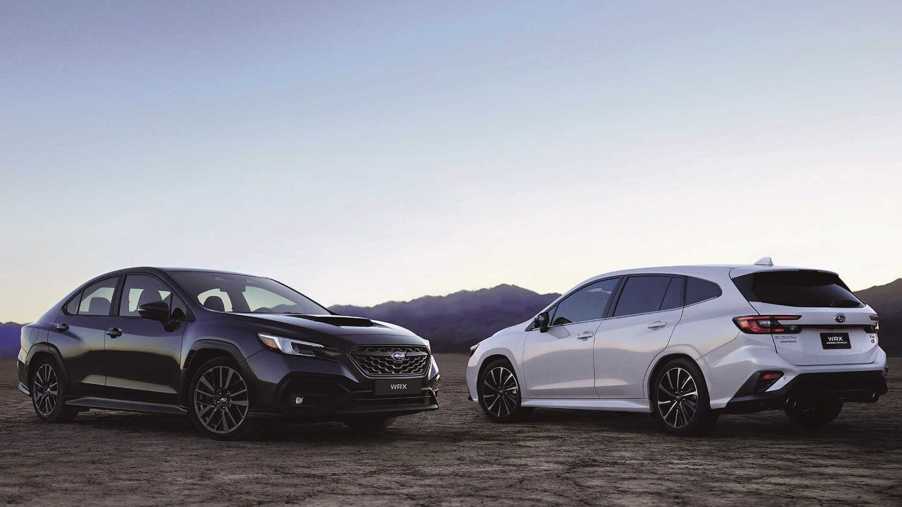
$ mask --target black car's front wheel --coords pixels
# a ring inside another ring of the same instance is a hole
[[[504,422],[520,420],[529,415],[531,409],[521,406],[521,392],[519,382],[515,372],[510,363],[499,358],[487,364],[481,371],[478,380],[478,388],[479,404],[486,415],[493,421]]]
[[[43,360],[36,364],[32,372],[30,389],[32,402],[36,415],[42,420],[48,422],[67,422],[73,420],[78,413],[76,409],[64,405],[64,388],[60,367],[52,360]]]
[[[232,361],[226,358],[214,358],[197,369],[190,384],[189,403],[189,413],[193,423],[198,429],[212,438],[225,440],[236,439],[246,436],[251,426],[248,418],[251,400],[248,382]]]

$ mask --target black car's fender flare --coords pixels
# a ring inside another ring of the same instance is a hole
[[[179,390],[179,398],[182,403],[186,404],[188,400],[188,390],[191,380],[189,373],[194,365],[194,359],[200,352],[207,351],[216,351],[221,355],[226,355],[232,359],[240,369],[243,376],[250,382],[256,382],[256,377],[253,373],[240,349],[235,345],[226,341],[215,339],[201,339],[194,342],[187,354],[183,365],[180,371]]]

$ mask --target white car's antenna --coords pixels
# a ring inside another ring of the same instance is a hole
[[[768,266],[772,267],[774,265],[773,261],[771,257],[762,257],[757,262],[756,260],[755,265],[762,266]]]

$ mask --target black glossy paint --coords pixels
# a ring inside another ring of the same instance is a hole
[[[439,372],[431,367],[425,380],[422,401],[380,398],[373,394],[373,382],[360,372],[347,355],[356,347],[364,345],[429,345],[426,340],[399,326],[375,321],[368,325],[341,325],[341,319],[279,314],[241,314],[217,312],[205,308],[179,286],[166,269],[145,267],[121,270],[96,277],[70,293],[36,322],[23,328],[22,346],[18,358],[19,389],[28,393],[30,369],[36,357],[51,357],[63,366],[67,405],[155,412],[185,412],[188,386],[192,369],[214,356],[227,356],[240,368],[251,384],[251,414],[321,419],[339,418],[343,415],[363,413],[398,415],[438,408],[435,396]],[[186,304],[189,313],[184,320],[166,324],[145,318],[118,316],[119,302],[125,275],[138,273],[155,276]],[[94,282],[112,276],[120,277],[109,316],[69,315],[65,305],[84,288]],[[327,357],[310,358],[286,355],[264,347],[256,335],[263,332],[320,343],[334,351]],[[311,404],[303,408],[294,407],[291,401],[297,393],[310,396]]]

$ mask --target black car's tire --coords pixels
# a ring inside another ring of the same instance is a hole
[[[713,431],[718,415],[711,410],[709,397],[703,375],[697,365],[691,360],[684,358],[674,358],[658,369],[652,383],[650,400],[654,417],[662,429],[669,433],[679,435],[703,435]]]
[[[842,400],[834,399],[826,399],[824,400],[790,400],[787,405],[785,412],[794,426],[806,430],[816,430],[831,422],[838,417],[841,412],[843,405]]]
[[[342,422],[355,432],[365,434],[377,434],[386,431],[395,421],[396,417],[374,416],[363,416],[344,419]]]
[[[220,440],[235,440],[244,438],[251,434],[253,424],[249,416],[251,401],[251,388],[240,369],[230,358],[218,357],[203,363],[192,375],[186,399],[190,418],[197,429],[209,437]]]
[[[77,409],[64,405],[65,387],[61,368],[54,360],[42,359],[35,364],[32,370],[30,382],[31,399],[36,414],[41,421],[56,423],[72,421],[78,413]]]
[[[513,367],[506,359],[495,359],[486,364],[481,370],[477,381],[478,401],[485,415],[491,420],[497,422],[510,422],[524,420],[531,412],[530,408],[521,406],[521,391],[519,382]]]

